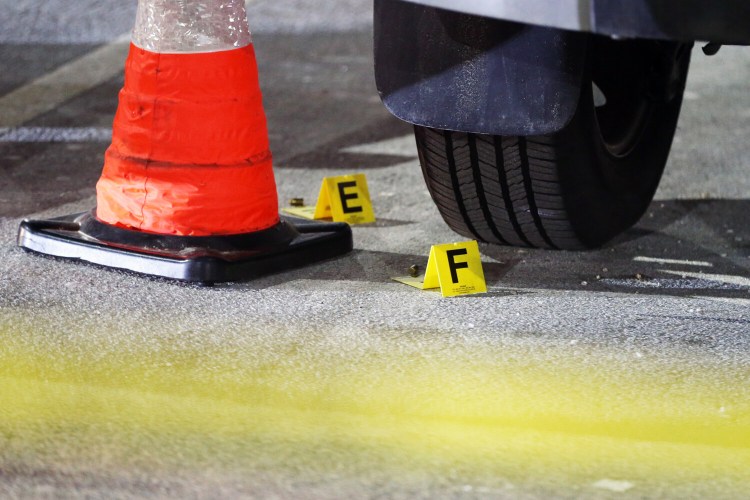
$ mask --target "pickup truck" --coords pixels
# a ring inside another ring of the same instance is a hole
[[[397,117],[413,124],[422,169],[429,190],[446,223],[459,234],[490,243],[573,250],[600,246],[638,221],[652,200],[667,160],[679,115],[693,44],[705,40],[704,52],[712,56],[722,44],[750,44],[750,1],[738,0],[375,0],[374,50],[377,88],[386,107]]]

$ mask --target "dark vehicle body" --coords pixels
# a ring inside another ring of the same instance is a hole
[[[385,106],[397,117],[415,125],[415,133],[427,184],[446,222],[461,234],[494,243],[558,248],[597,247],[636,222],[651,201],[667,159],[680,108],[693,42],[705,41],[711,54],[722,44],[750,44],[750,2],[743,0],[484,0],[465,1],[433,0],[375,0],[375,64],[377,85]]]

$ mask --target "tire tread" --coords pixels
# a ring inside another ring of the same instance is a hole
[[[553,139],[542,137],[504,137],[446,131],[416,126],[415,135],[423,171],[429,190],[447,224],[459,234],[487,242],[508,245],[548,248],[577,248],[581,246],[568,220],[557,174],[556,153]]]

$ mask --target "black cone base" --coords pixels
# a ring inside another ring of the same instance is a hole
[[[168,236],[120,228],[100,222],[90,213],[81,213],[48,220],[24,220],[19,227],[18,245],[27,250],[55,257],[83,261],[107,267],[189,282],[210,283],[246,280],[331,258],[350,252],[353,246],[351,228],[345,223],[321,223],[283,216],[279,224],[263,231],[237,235],[200,237],[184,236]]]

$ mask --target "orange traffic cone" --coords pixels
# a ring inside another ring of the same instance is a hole
[[[97,186],[97,208],[92,212],[43,221],[23,221],[19,230],[19,245],[31,251],[159,276],[203,283],[240,280],[345,253],[352,249],[351,231],[347,225],[311,223],[279,216],[277,197],[254,50],[247,24],[244,1],[178,2],[159,0],[140,0],[124,81],[114,122],[112,143],[106,154],[103,172]]]

